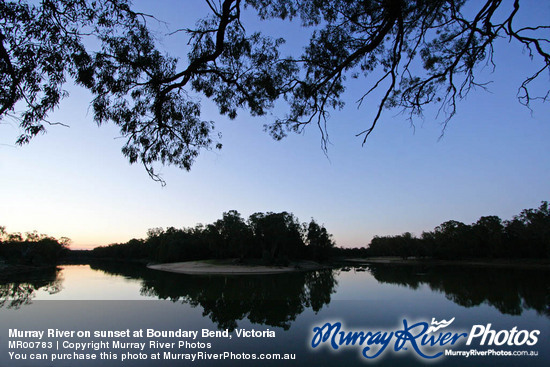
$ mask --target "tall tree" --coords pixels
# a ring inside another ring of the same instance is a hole
[[[252,241],[252,234],[250,229],[245,222],[240,213],[234,210],[228,212],[224,212],[223,217],[212,224],[207,226],[207,230],[210,236],[210,245],[214,253],[222,258],[237,257],[241,259],[245,258],[255,251]]]
[[[533,95],[530,88],[550,67],[549,24],[520,24],[520,0],[486,0],[482,1],[450,0],[205,0],[212,14],[198,21],[195,28],[181,27],[189,36],[189,51],[186,63],[160,52],[146,22],[148,16],[132,10],[127,0],[45,0],[38,4],[0,0],[0,118],[12,117],[19,120],[22,131],[17,143],[25,143],[44,130],[48,115],[66,93],[63,89],[67,77],[92,92],[94,117],[98,123],[113,121],[127,140],[121,152],[133,163],[141,162],[153,178],[159,179],[153,170],[152,163],[173,164],[188,170],[202,149],[221,148],[212,121],[201,120],[199,101],[187,94],[192,91],[201,93],[216,102],[220,113],[234,119],[241,108],[254,115],[264,115],[273,108],[276,101],[283,100],[289,107],[287,115],[265,126],[274,138],[281,139],[290,131],[301,132],[307,125],[318,124],[326,145],[326,124],[329,112],[344,107],[343,95],[347,78],[365,78],[368,82],[359,104],[374,91],[381,90],[375,117],[360,134],[366,140],[380,120],[384,109],[399,108],[413,116],[422,113],[426,105],[436,104],[445,112],[445,124],[456,113],[458,101],[466,96],[472,87],[485,87],[476,77],[480,66],[493,63],[493,47],[497,39],[506,38],[523,46],[538,69],[519,85],[519,101],[528,106],[535,99],[548,100],[548,88],[540,95]],[[302,54],[282,56],[279,49],[284,40],[257,32],[247,33],[242,14],[245,10],[253,12],[262,20],[274,18],[300,22],[312,34]],[[86,41],[93,36],[97,42]]]
[[[302,229],[297,218],[292,213],[284,212],[277,213],[270,212],[266,213],[255,213],[250,216],[248,221],[253,233],[255,242],[261,246],[263,259],[267,261],[285,261],[302,257],[304,253],[304,244],[302,238],[303,234]]]
[[[313,218],[308,225],[307,229],[306,242],[308,249],[309,255],[313,258],[319,260],[325,260],[330,257],[331,253],[330,253],[334,246],[334,243],[332,239],[332,235],[328,233],[325,227],[319,225]]]

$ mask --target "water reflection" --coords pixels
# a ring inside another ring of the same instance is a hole
[[[45,293],[55,294],[61,291],[63,281],[68,289],[73,285],[83,288],[88,299],[101,299],[121,287],[136,295],[188,304],[194,307],[200,306],[204,315],[210,319],[221,329],[235,329],[240,320],[248,319],[251,323],[288,329],[298,316],[308,310],[316,313],[327,306],[334,297],[339,279],[344,290],[348,287],[365,289],[370,299],[377,297],[376,290],[372,288],[371,276],[386,288],[405,287],[415,290],[421,288],[440,293],[453,302],[465,308],[487,305],[506,315],[520,315],[527,310],[533,310],[550,319],[550,291],[548,282],[550,271],[543,269],[493,268],[454,266],[372,264],[360,267],[344,267],[339,270],[256,276],[217,276],[213,277],[181,275],[151,270],[142,266],[104,262],[90,265],[92,269],[110,276],[106,277],[91,274],[86,271],[77,273],[81,278],[75,276],[75,268],[67,268],[63,273],[54,269],[44,272],[11,276],[7,279],[0,279],[0,307],[17,309],[29,303],[40,293],[39,299]],[[403,302],[401,293],[393,293],[396,302]],[[121,278],[133,279],[133,282],[120,282]],[[350,296],[354,299],[362,296],[356,292]],[[361,272],[351,277],[344,273],[353,272]],[[70,288],[66,292],[70,297]],[[66,279],[61,278],[64,272]]]
[[[111,263],[100,263],[91,265],[92,269],[142,280],[141,294],[152,297],[190,304],[194,307],[199,306],[203,308],[203,315],[208,317],[221,329],[233,330],[238,326],[237,321],[247,318],[252,323],[289,329],[293,320],[307,308],[317,312],[331,301],[331,295],[335,292],[337,283],[332,270],[256,276],[193,276],[169,273]]]
[[[416,289],[425,284],[435,291],[444,293],[447,299],[451,300],[457,304],[467,308],[486,304],[496,308],[503,314],[521,315],[524,310],[533,309],[539,314],[550,317],[550,289],[548,281],[550,273],[547,269],[530,269],[490,267],[486,268],[481,267],[412,265],[372,264],[367,268],[378,282],[394,284]]]
[[[9,308],[18,309],[24,305],[30,304],[35,296],[37,291],[40,289],[50,294],[54,294],[60,292],[62,288],[62,284],[63,280],[58,269],[54,268],[50,269],[20,274],[10,275],[8,279],[0,278],[0,308]]]

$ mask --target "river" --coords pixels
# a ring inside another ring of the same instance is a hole
[[[550,272],[543,269],[531,269],[461,266],[397,265],[384,264],[338,267],[332,270],[256,276],[191,276],[151,270],[141,266],[103,262],[86,265],[63,265],[58,270],[0,280],[0,320],[2,327],[0,342],[0,366],[93,366],[99,364],[108,366],[225,365],[326,366],[371,364],[392,366],[432,364],[446,366],[548,366],[550,361]],[[331,330],[357,336],[354,342],[327,334]],[[44,332],[42,338],[35,336],[20,337],[13,331]],[[431,334],[425,327],[438,326]],[[432,338],[422,339],[423,334],[430,334]],[[451,322],[446,328],[440,321]]]

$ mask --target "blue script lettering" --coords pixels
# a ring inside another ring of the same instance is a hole
[[[453,334],[449,332],[444,334],[440,333],[437,338],[433,335],[428,336],[427,334],[423,335],[421,343],[423,345],[428,345],[433,346],[438,343],[442,346],[448,344],[454,345],[460,337],[466,338],[468,335],[465,333],[458,334],[458,333]]]
[[[341,327],[341,323],[338,322],[332,325],[328,322],[320,328],[318,327],[314,327],[313,332],[315,333],[312,340],[312,347],[315,348],[322,342],[326,342],[330,337],[333,330],[335,330],[334,335],[336,336]],[[334,337],[331,340],[331,347],[336,350],[340,347],[335,343]]]
[[[467,337],[467,333],[442,333],[431,335],[427,333],[430,325],[426,322],[420,322],[410,325],[405,318],[403,321],[403,330],[393,331],[342,331],[342,324],[339,322],[331,323],[327,322],[321,327],[317,326],[313,328],[313,335],[311,343],[312,348],[316,348],[323,343],[328,343],[332,349],[337,350],[343,346],[363,346],[362,353],[363,357],[370,359],[374,359],[383,353],[390,344],[395,336],[394,352],[398,352],[402,350],[407,350],[406,346],[410,345],[415,352],[420,356],[426,359],[432,359],[440,357],[444,353],[440,351],[432,355],[427,354],[419,347],[428,345],[432,347],[437,346],[443,346],[447,344],[453,345],[462,337]]]
[[[372,359],[378,357],[386,348],[389,344],[394,334],[393,332],[388,333],[386,332],[383,333],[379,331],[374,334],[370,332],[367,333],[373,335],[368,342],[367,340],[367,345],[371,345],[373,344],[377,345],[381,344],[382,346],[376,353],[370,356],[366,353],[371,349],[368,346],[363,349],[362,354],[365,358]]]
[[[370,359],[375,358],[383,352],[389,344],[394,334],[393,332],[375,332],[377,333],[358,331],[360,332],[347,332],[341,331],[341,323],[337,322],[333,324],[327,322],[321,327],[314,327],[313,330],[314,333],[311,344],[314,349],[321,343],[326,343],[330,338],[330,344],[333,349],[336,350],[343,345],[362,345],[367,344],[363,350],[363,356]],[[375,354],[369,356],[367,352],[371,350],[370,345],[382,345]]]
[[[410,326],[409,327],[406,320],[403,320],[404,330],[395,333],[397,339],[393,350],[397,351],[401,350],[405,345],[408,340],[411,346],[412,346],[416,353],[424,358],[429,359],[437,358],[443,354],[443,352],[439,352],[432,356],[428,356],[421,351],[416,342],[416,339],[423,335],[429,327],[428,323],[424,322],[419,322]],[[410,331],[420,327],[423,329],[414,336]]]

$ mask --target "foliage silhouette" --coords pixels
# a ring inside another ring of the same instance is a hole
[[[24,237],[19,233],[7,233],[4,226],[0,226],[0,258],[12,264],[39,266],[47,266],[57,264],[62,256],[66,254],[70,243],[70,239],[63,237],[59,240],[47,235],[34,232],[27,232]]]
[[[301,224],[293,214],[285,212],[277,213],[253,213],[246,222],[237,211],[232,210],[223,214],[222,218],[209,225],[198,225],[193,228],[176,229],[172,227],[165,230],[161,228],[149,229],[147,238],[143,240],[133,239],[126,243],[98,247],[92,250],[92,256],[99,258],[111,258],[121,260],[133,260],[140,259],[159,262],[172,262],[205,259],[220,259],[235,258],[241,261],[252,259],[260,259],[265,264],[287,264],[290,260],[307,259],[324,260],[334,244],[328,231],[313,220],[309,225]]]
[[[432,257],[443,259],[494,258],[525,258],[546,259],[550,258],[550,208],[547,201],[543,201],[538,209],[526,209],[509,221],[502,221],[498,216],[488,216],[482,217],[475,223],[469,225],[453,220],[447,221],[438,226],[431,232],[423,232],[420,238],[416,238],[409,233],[393,236],[374,237],[366,251],[362,255],[371,256]]]
[[[495,0],[468,2],[461,0],[399,0],[371,1],[341,0],[325,2],[309,0],[205,0],[211,15],[197,21],[195,28],[180,27],[189,37],[189,51],[186,62],[162,53],[147,23],[150,16],[132,10],[128,0],[102,0],[91,2],[76,0],[50,0],[38,3],[0,1],[0,118],[11,117],[19,121],[22,133],[17,142],[23,144],[45,130],[48,115],[66,94],[63,88],[68,79],[93,93],[92,109],[97,124],[113,121],[127,140],[122,151],[131,163],[142,163],[152,178],[162,181],[153,169],[153,163],[172,164],[188,170],[202,149],[222,148],[214,131],[214,122],[201,119],[201,103],[190,92],[202,94],[218,106],[220,114],[235,118],[239,110],[247,110],[253,116],[266,115],[279,100],[288,105],[287,115],[265,126],[274,139],[281,139],[289,132],[301,132],[308,124],[318,124],[325,149],[327,141],[326,123],[330,112],[344,107],[343,95],[349,78],[364,78],[368,80],[359,104],[377,90],[380,95],[374,118],[360,134],[366,140],[386,109],[398,108],[412,116],[422,114],[426,105],[439,105],[447,123],[457,110],[457,102],[465,97],[472,88],[485,86],[478,78],[478,70],[487,64],[493,65],[494,44],[501,38],[522,45],[537,70],[520,84],[518,95],[520,102],[528,106],[535,99],[548,100],[547,83],[541,96],[529,89],[550,67],[548,24],[521,23],[520,0],[507,3]],[[301,54],[281,55],[280,49],[285,40],[257,32],[249,33],[243,12],[254,13],[259,20],[299,21],[311,36]]]
[[[331,256],[331,252],[334,246],[334,242],[332,239],[332,235],[328,233],[324,226],[320,226],[312,219],[307,228],[306,242],[308,247],[307,247],[310,257],[317,260],[327,260]]]

